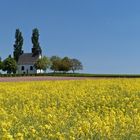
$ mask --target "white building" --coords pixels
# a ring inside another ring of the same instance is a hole
[[[45,71],[41,70],[36,70],[34,66],[34,65],[37,60],[41,58],[41,54],[38,54],[34,55],[34,53],[22,53],[24,54],[20,55],[18,62],[18,66],[17,71],[18,74],[31,74],[42,73]]]

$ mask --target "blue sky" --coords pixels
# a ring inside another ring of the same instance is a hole
[[[62,57],[64,56],[68,56],[72,58],[78,58],[83,62],[84,68],[83,72],[94,73],[140,73],[140,0],[25,0],[21,1],[17,0],[0,0],[0,55],[3,59],[13,52],[13,49],[15,29],[18,28],[21,30],[24,37],[24,45],[23,47],[25,52],[30,52],[32,46],[31,39],[32,29],[36,27],[40,30],[40,44],[43,50],[43,54],[48,56],[57,55]]]

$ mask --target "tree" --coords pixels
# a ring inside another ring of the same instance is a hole
[[[50,69],[54,71],[54,73],[57,71],[59,71],[61,64],[61,58],[57,56],[53,56],[50,58],[51,64],[51,65]]]
[[[73,72],[73,73],[77,70],[82,70],[83,68],[83,66],[81,62],[77,59],[71,59],[71,69]]]
[[[34,56],[35,55],[43,53],[42,52],[39,42],[39,31],[36,27],[34,30],[33,28],[32,34],[32,38],[31,38],[33,46],[32,51]]]
[[[0,71],[2,68],[2,62],[0,57]]]
[[[39,71],[43,70],[46,70],[48,67],[49,69],[50,63],[49,59],[45,56],[44,57],[37,60],[34,65],[35,68],[41,70]]]
[[[60,66],[59,71],[68,72],[70,69],[71,71],[71,62],[69,58],[68,57],[64,57],[61,61],[61,65]]]
[[[15,35],[15,39],[14,50],[13,55],[16,62],[18,62],[19,57],[23,52],[22,48],[23,44],[23,39],[22,34],[19,29],[16,29]]]
[[[12,56],[10,54],[9,57],[4,60],[2,65],[2,69],[3,71],[7,71],[8,74],[15,73],[16,73],[17,65],[16,60],[15,62],[14,58],[10,57]]]

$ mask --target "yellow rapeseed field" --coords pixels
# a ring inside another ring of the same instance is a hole
[[[140,140],[140,79],[97,79],[93,80],[66,81],[22,82],[0,83],[0,140],[68,140],[134,140]]]

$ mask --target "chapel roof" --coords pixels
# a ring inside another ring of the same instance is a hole
[[[33,55],[33,53],[22,53],[24,54],[20,55],[18,62],[18,65],[34,65],[35,62],[39,59],[39,55]]]

